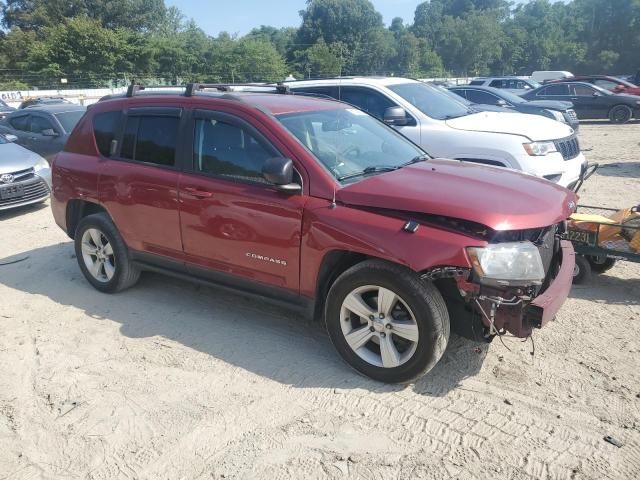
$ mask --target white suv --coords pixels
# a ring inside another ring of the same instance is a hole
[[[477,112],[448,95],[431,86],[415,80],[391,77],[343,77],[333,79],[290,82],[286,84],[293,93],[331,97],[352,104],[394,127],[434,156],[512,168],[526,172],[570,188],[578,182],[587,165],[574,130],[560,122],[535,115],[501,112]]]

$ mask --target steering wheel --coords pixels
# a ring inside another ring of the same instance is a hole
[[[351,157],[352,158],[356,158],[361,156],[361,151],[359,147],[355,146],[351,145],[353,146],[350,146],[340,153],[341,156]]]

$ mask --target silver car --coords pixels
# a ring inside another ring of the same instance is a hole
[[[49,197],[51,189],[51,170],[47,161],[41,156],[14,143],[18,139],[12,135],[0,135],[0,211],[46,201]]]

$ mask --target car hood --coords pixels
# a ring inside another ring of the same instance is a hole
[[[14,172],[26,169],[32,167],[42,159],[41,156],[14,143],[8,143],[6,144],[0,144],[0,174]]]
[[[531,141],[553,140],[568,137],[573,134],[573,129],[566,125],[542,116],[533,116],[525,114],[516,114],[500,112],[481,112],[452,119],[446,121],[447,125],[457,130],[518,135],[527,138]]]
[[[525,103],[519,104],[524,107],[529,106],[533,106],[537,107],[563,111],[568,109],[573,108],[573,103],[569,102],[560,101],[544,100],[533,100]]]
[[[361,181],[347,186],[336,192],[336,201],[350,206],[399,211],[418,214],[435,215],[478,223],[497,231],[540,228],[552,225],[567,219],[574,210],[577,197],[573,192],[540,178],[507,169],[450,160],[436,159],[405,167],[395,171],[368,177]]]

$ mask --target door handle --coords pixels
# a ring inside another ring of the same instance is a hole
[[[203,199],[210,198],[213,196],[212,192],[205,191],[190,187],[185,187],[187,188],[182,189],[188,194],[199,199]]]

